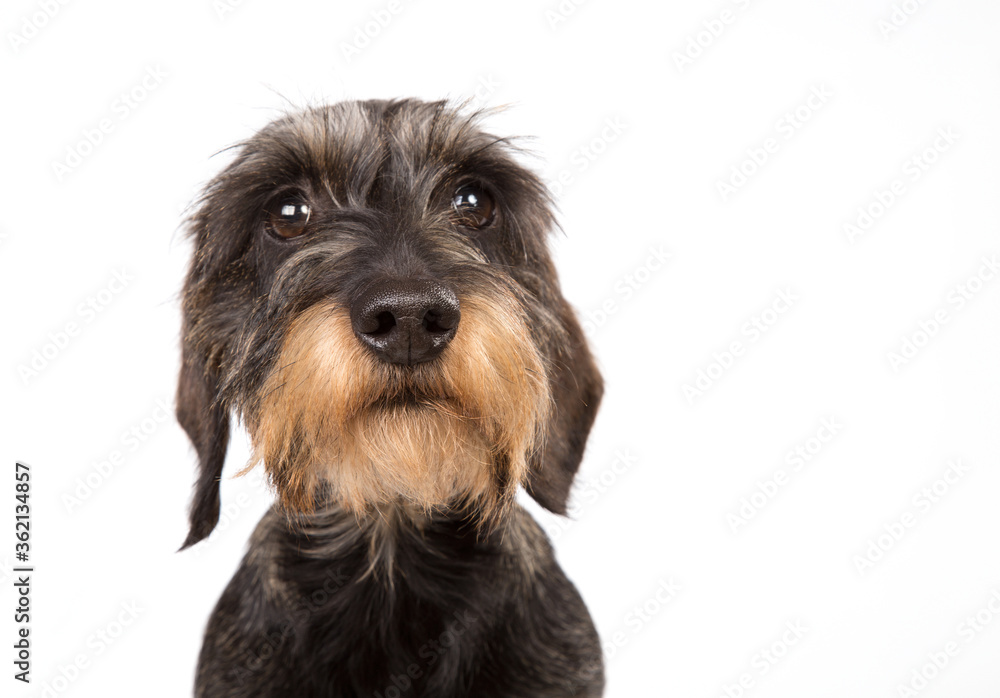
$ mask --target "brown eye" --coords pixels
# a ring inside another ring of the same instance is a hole
[[[298,199],[283,199],[269,211],[269,229],[277,236],[288,239],[298,237],[306,231],[306,225],[310,217],[311,209],[309,205]]]
[[[459,224],[473,228],[483,228],[490,224],[495,216],[495,205],[492,196],[482,188],[476,185],[469,184],[461,187],[454,194],[452,202]]]

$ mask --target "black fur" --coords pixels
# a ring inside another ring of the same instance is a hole
[[[404,522],[374,522],[360,531],[353,516],[331,513],[293,531],[273,511],[259,524],[246,559],[220,600],[208,628],[198,670],[198,696],[432,696],[437,698],[539,696],[600,696],[603,682],[599,642],[582,600],[555,562],[543,533],[526,512],[518,508],[501,529],[482,541],[468,520],[435,519],[418,531]],[[392,548],[372,553],[372,538],[389,537],[383,544]]]

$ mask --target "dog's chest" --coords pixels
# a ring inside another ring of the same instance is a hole
[[[429,530],[355,531],[342,527],[325,535],[310,535],[307,547],[286,547],[287,554],[281,569],[284,603],[296,619],[296,653],[316,669],[309,674],[331,680],[346,694],[381,696],[440,695],[468,683],[485,640],[493,630],[491,620],[505,595],[498,593],[496,567],[502,556],[494,549],[447,526],[438,525]]]

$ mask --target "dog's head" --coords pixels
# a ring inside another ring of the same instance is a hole
[[[331,500],[357,512],[398,499],[425,508],[466,507],[490,517],[506,508],[521,483],[544,507],[562,514],[602,392],[601,380],[576,319],[561,293],[545,240],[554,223],[544,184],[514,160],[509,143],[480,131],[476,116],[465,116],[442,102],[366,101],[310,109],[278,119],[240,146],[234,161],[209,184],[190,223],[196,249],[183,292],[183,359],[177,399],[177,416],[197,449],[200,466],[186,547],[208,536],[219,518],[218,484],[227,447],[230,414],[237,413],[248,429],[254,449],[251,465],[261,460],[284,508],[299,513]]]

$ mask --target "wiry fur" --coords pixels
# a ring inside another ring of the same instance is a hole
[[[543,533],[512,498],[520,484],[549,510],[562,513],[602,393],[601,380],[578,323],[561,293],[545,240],[554,223],[544,185],[517,162],[509,142],[479,130],[479,115],[464,115],[445,104],[404,101],[351,102],[304,110],[279,119],[239,146],[235,159],[208,187],[190,223],[196,250],[184,288],[183,360],[178,391],[178,417],[197,450],[200,469],[185,548],[208,536],[219,517],[218,487],[233,413],[242,419],[279,501],[252,538],[249,552],[212,615],[199,664],[197,694],[203,696],[557,696],[600,696],[603,684],[598,638],[579,596],[556,564]],[[354,336],[348,314],[353,302],[374,284],[428,278],[449,288],[462,307],[456,334],[440,356],[415,366],[384,363]],[[488,189],[497,203],[495,221],[476,231],[457,223],[449,206],[454,191],[468,181]],[[267,231],[265,210],[291,193],[310,203],[309,233],[282,240]],[[426,648],[445,636],[452,640],[438,651]]]
[[[255,448],[252,462],[263,461],[283,504],[293,511],[312,511],[323,486],[325,495],[356,513],[401,498],[427,510],[461,502],[487,519],[501,514],[527,476],[529,460],[548,412],[549,394],[546,373],[515,300],[502,292],[489,299],[473,295],[462,298],[463,317],[459,331],[439,362],[402,367],[380,361],[354,337],[346,310],[332,302],[314,304],[293,321],[275,369],[264,382],[247,421]]]

